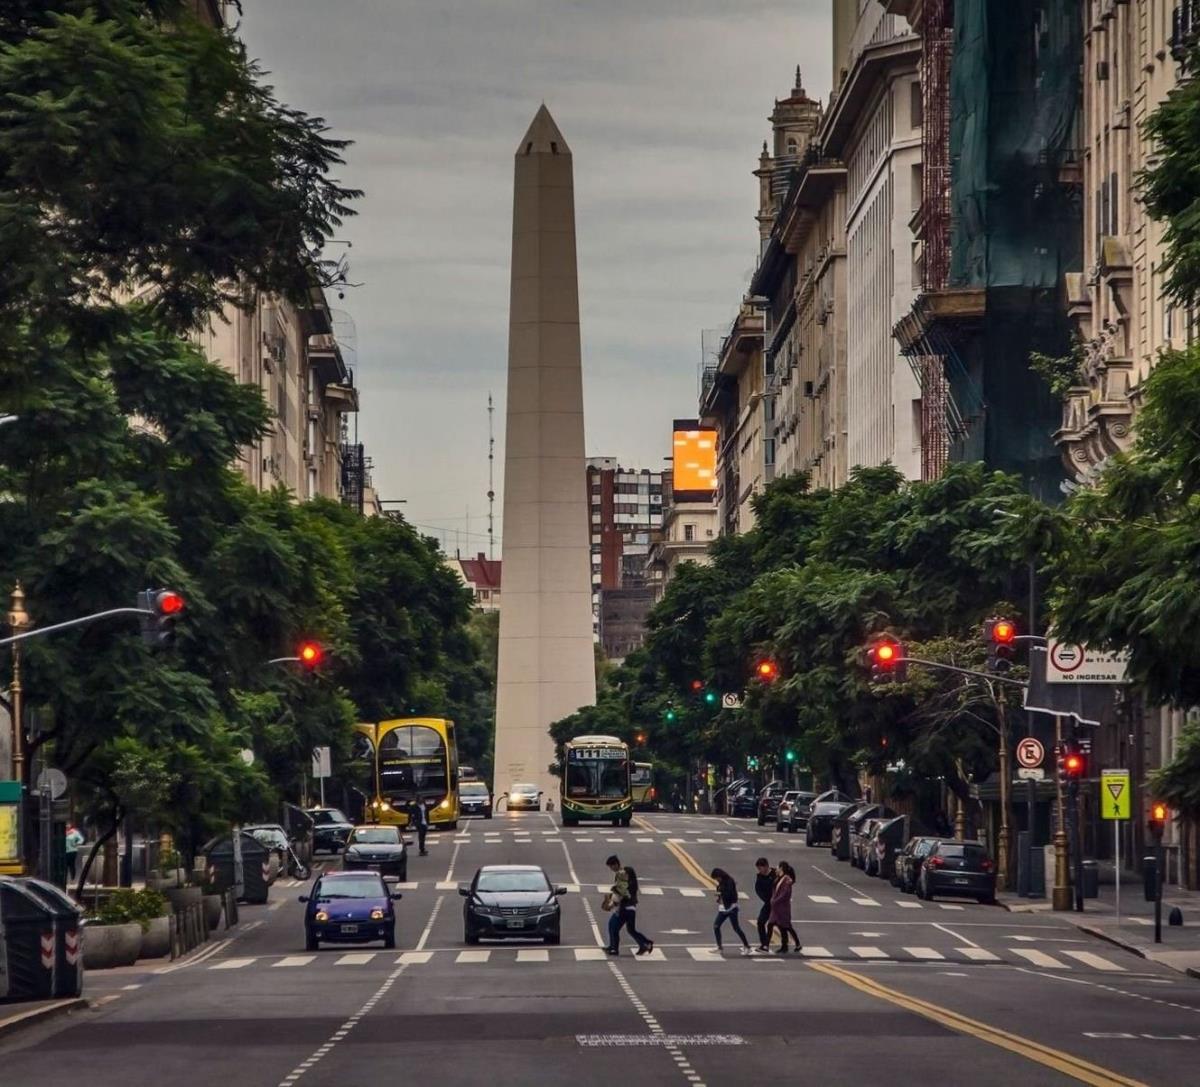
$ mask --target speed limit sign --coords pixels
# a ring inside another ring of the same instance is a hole
[[[1027,737],[1020,740],[1016,747],[1016,755],[1018,763],[1024,768],[1033,768],[1042,766],[1045,755],[1044,747],[1040,741],[1032,737]]]

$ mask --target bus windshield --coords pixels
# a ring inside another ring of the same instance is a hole
[[[416,725],[398,727],[386,733],[379,742],[379,781],[381,794],[388,799],[404,799],[416,792],[422,795],[444,795],[448,789],[446,745],[437,731],[427,726]]]
[[[574,797],[621,798],[628,795],[629,785],[628,761],[623,758],[576,758],[573,751],[567,765],[567,796]]]

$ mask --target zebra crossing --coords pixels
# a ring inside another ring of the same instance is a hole
[[[551,948],[524,946],[520,947],[484,947],[399,951],[361,951],[340,953],[314,953],[267,956],[233,957],[202,964],[209,971],[236,971],[257,968],[283,972],[320,965],[334,968],[416,966],[439,962],[465,967],[493,964],[534,964],[603,962],[610,958],[602,947],[588,946]],[[1009,964],[1063,973],[1082,967],[1102,973],[1125,973],[1127,968],[1111,959],[1090,951],[1056,948],[1052,952],[1028,948],[987,949],[973,945],[938,949],[930,946],[882,946],[874,944],[840,945],[805,945],[800,953],[778,954],[756,954],[750,958],[761,963],[812,960],[941,964]],[[635,956],[631,947],[620,958],[631,961],[638,966],[674,962],[712,963],[741,957],[736,948],[726,948],[723,953],[710,945],[658,945],[650,954]]]

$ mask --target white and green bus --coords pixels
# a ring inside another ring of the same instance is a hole
[[[583,735],[566,742],[564,746],[560,800],[561,817],[563,826],[573,826],[584,820],[610,822],[614,825],[628,826],[632,816],[631,767],[628,744],[616,737],[601,735]]]

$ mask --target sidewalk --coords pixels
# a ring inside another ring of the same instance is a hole
[[[44,1022],[57,1016],[89,1007],[88,1000],[81,998],[73,998],[13,1003],[0,1003],[0,1039],[19,1030]]]
[[[1104,878],[1113,879],[1110,867],[1102,876],[1099,899],[1084,899],[1084,912],[1052,912],[1049,899],[1027,899],[1004,893],[997,894],[998,903],[1011,912],[1046,912],[1075,926],[1087,934],[1114,944],[1139,956],[1200,979],[1200,893],[1169,887],[1163,888],[1162,943],[1154,943],[1154,903],[1145,901],[1142,881],[1125,872],[1121,882],[1121,917],[1118,925],[1116,911],[1116,888],[1113,882],[1103,882]],[[1183,926],[1169,926],[1168,919],[1173,906],[1182,910]]]

